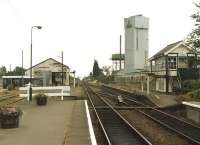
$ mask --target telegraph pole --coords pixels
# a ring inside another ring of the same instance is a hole
[[[121,61],[122,57],[121,50],[121,34],[120,37],[120,71],[121,69]]]
[[[24,86],[24,82],[23,77],[24,73],[23,75],[23,49],[22,51],[22,71],[21,69],[22,73],[21,71],[22,79],[22,83],[21,81],[22,85],[23,86]]]
[[[64,85],[63,82],[63,51],[61,52],[62,62],[62,85]]]
[[[74,89],[76,86],[76,82],[75,75],[76,71],[74,70],[73,74],[74,72],[74,84],[73,82],[74,85]]]

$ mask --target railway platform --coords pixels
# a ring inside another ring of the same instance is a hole
[[[178,102],[175,100],[176,96],[162,93],[154,92],[153,91],[148,94],[144,91],[143,93],[141,90],[133,91],[126,89],[119,89],[125,91],[125,92],[134,93],[138,93],[144,95],[150,100],[154,103],[159,107],[164,107],[176,105]],[[107,85],[110,87],[112,86]],[[112,87],[115,88],[117,87]]]
[[[37,106],[35,102],[28,103],[27,101],[20,102],[19,105],[23,112],[23,114],[20,120],[19,128],[11,129],[0,129],[0,145],[91,145],[91,132],[89,129],[88,121],[88,117],[85,104],[86,104],[84,100],[72,100],[60,101],[51,99],[46,106]]]
[[[153,92],[148,95],[147,93],[146,95],[150,100],[160,107],[164,107],[176,105],[178,102],[175,100],[176,96],[172,95],[163,94],[154,92]]]

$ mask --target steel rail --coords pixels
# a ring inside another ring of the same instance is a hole
[[[137,96],[135,95],[140,96],[145,96],[141,94],[135,94],[132,92],[122,89],[120,89],[113,87],[105,85],[100,86],[104,88],[102,89],[106,89],[107,91],[111,90],[109,91],[116,91],[115,94],[118,95],[116,94],[124,95],[129,98],[133,100],[133,99],[140,104],[142,104],[147,106],[156,107],[160,107],[158,106],[146,97],[142,97],[144,98],[140,97],[134,98],[130,96],[126,96],[128,95]],[[144,99],[142,100],[137,100],[139,99]]]
[[[131,101],[128,103],[133,102],[134,104],[133,105],[141,106],[146,107],[148,107],[146,105],[138,101],[131,99],[126,98],[126,96],[123,96],[123,99],[126,100]],[[116,96],[110,93],[111,92],[104,93],[106,92],[97,92],[105,96],[110,96],[116,99]],[[125,103],[124,101],[123,103],[127,105],[126,101]],[[129,103],[128,105],[130,105]]]
[[[141,144],[142,141],[142,145],[146,144],[148,145],[152,145],[145,137],[130,124],[119,112],[115,109],[104,99],[94,92],[92,93],[96,94],[97,97],[101,99],[104,103],[110,107],[110,108],[114,113],[115,114],[119,117],[121,121],[125,123],[127,127],[128,126],[130,129],[128,130],[133,130],[130,132],[134,132],[134,133],[137,137],[139,140],[137,141],[138,140],[134,140],[138,143]],[[110,120],[112,123],[111,126],[112,126],[113,122],[114,123],[118,120],[115,120],[115,122],[114,121],[112,122],[112,120]],[[133,137],[129,137],[129,141],[131,138]],[[124,125],[119,125],[122,126]]]
[[[181,135],[191,141],[197,144],[200,144],[200,127],[190,123],[186,122],[186,121],[176,117],[172,115],[162,111],[155,108],[151,107],[151,111],[152,109],[154,112],[154,114],[149,110],[144,111],[136,108],[135,110],[143,114],[149,118],[160,124],[173,131]],[[118,88],[116,88],[112,90],[116,90]],[[136,100],[133,100],[129,99],[129,100],[134,101]],[[193,132],[189,132],[192,130],[193,130]],[[114,97],[114,95],[109,95],[112,96]],[[127,96],[123,97],[126,98],[126,97]],[[163,115],[162,116],[162,117],[159,116]],[[170,122],[173,121],[173,123]],[[188,129],[185,129],[186,127]],[[159,115],[154,115],[157,114]],[[172,125],[175,124],[177,125]],[[183,127],[184,129],[182,129]]]
[[[105,99],[101,98],[114,112],[128,125],[130,127],[144,140],[146,141],[144,142],[148,142],[146,143],[151,144],[148,140],[149,139],[147,139],[136,129],[122,116],[113,106],[108,103]]]
[[[106,132],[102,122],[98,114],[96,109],[90,96],[85,84],[83,85],[84,91],[85,91],[88,98],[91,104],[93,109],[94,109],[95,114],[97,118],[102,130],[105,137],[108,145],[112,145],[108,136]]]
[[[25,98],[22,98],[18,99],[14,101],[10,102],[5,105],[6,106],[19,102],[23,100],[25,100]]]

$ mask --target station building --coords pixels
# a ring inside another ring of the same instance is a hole
[[[112,59],[111,57],[112,63],[112,71],[115,71],[113,72],[118,71],[120,71],[118,70],[124,69],[125,57],[124,53],[123,55],[122,53],[120,57],[120,54],[115,53],[117,54],[112,54]]]
[[[42,86],[57,86],[62,85],[62,77],[63,79],[63,84],[65,85],[69,85],[69,81],[70,69],[67,65],[63,64],[60,62],[52,58],[49,58],[37,64],[32,67],[32,77],[36,79],[35,84]],[[30,68],[25,71],[25,76],[30,76]],[[62,71],[63,68],[63,73]]]
[[[62,84],[62,79],[63,81],[63,85],[69,85],[70,69],[67,65],[65,65],[58,61],[52,58],[49,58],[37,64],[32,67],[32,82],[33,86],[61,86]],[[19,87],[24,86],[29,83],[30,77],[30,68],[25,71],[25,75],[23,76],[3,76],[2,79],[3,85],[3,89],[8,88],[9,85],[14,85],[15,87]],[[63,64],[63,68],[62,67]],[[63,69],[63,73],[62,70]]]
[[[179,41],[168,45],[161,50],[149,59],[150,67],[149,74],[151,74],[151,76],[155,81],[155,90],[161,92],[167,92],[165,93],[177,91],[176,90],[177,88],[181,89],[181,82],[185,80],[197,79],[199,78],[200,70],[199,68],[200,54],[193,49],[187,45],[182,41]]]

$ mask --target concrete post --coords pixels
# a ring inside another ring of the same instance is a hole
[[[61,90],[61,99],[63,102],[63,87]]]
[[[150,82],[149,81],[149,76],[147,76],[147,94],[151,93],[150,92],[149,85]]]
[[[29,83],[26,88],[27,88],[27,100],[29,103],[30,99],[30,94],[29,96],[30,92],[30,87],[31,87],[30,83]]]
[[[143,82],[142,75],[140,71],[140,76],[141,88],[142,93],[144,91]]]
[[[76,85],[75,75],[75,71],[74,74],[74,81],[73,85],[74,83],[74,89]]]
[[[142,93],[144,91],[143,82],[141,82],[141,87]]]

